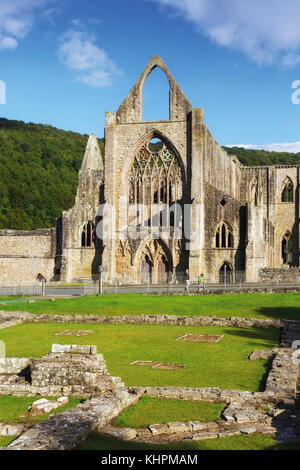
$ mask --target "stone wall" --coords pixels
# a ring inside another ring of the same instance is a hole
[[[75,448],[80,444],[94,431],[101,429],[118,416],[123,409],[135,403],[139,398],[140,394],[131,393],[125,388],[120,388],[111,393],[109,393],[100,398],[92,398],[74,408],[52,416],[48,420],[40,422],[19,437],[3,450],[70,450]]]
[[[46,229],[44,230],[28,231],[4,230],[0,230],[0,286],[34,285],[39,284],[37,277],[40,273],[46,278],[48,282],[52,280],[54,275],[55,259],[57,249],[56,242],[56,229]]]
[[[287,267],[275,268],[264,268],[259,271],[259,278],[261,281],[272,282],[277,283],[280,287],[280,285],[291,284],[298,284],[300,276],[300,268],[285,266]]]
[[[281,328],[282,324],[281,320],[259,319],[232,317],[220,318],[213,316],[191,316],[169,315],[122,315],[114,316],[84,315],[66,315],[44,314],[31,314],[27,312],[16,312],[0,311],[0,320],[11,321],[15,319],[21,320],[25,322],[34,322],[41,323],[45,322],[74,323],[107,324],[143,324],[162,325],[185,326],[208,326],[229,327],[252,328]]]

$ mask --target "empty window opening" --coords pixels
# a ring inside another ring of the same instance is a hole
[[[231,266],[228,262],[224,262],[224,263],[220,269],[219,274],[219,283],[223,284],[224,283],[232,283],[233,281],[233,271]]]
[[[81,246],[84,247],[90,247],[93,245],[95,236],[95,227],[93,223],[94,222],[89,221],[88,223],[84,225],[81,237]]]
[[[218,225],[215,236],[216,246],[216,248],[233,248],[233,236],[232,231],[228,225],[223,222]]]
[[[149,141],[148,146],[149,150],[154,153],[157,153],[162,150],[163,146],[163,143],[161,139],[157,138],[154,138]]]
[[[147,78],[144,85],[142,99],[143,103],[142,118],[143,121],[154,121],[169,120],[169,91],[170,89],[169,82],[164,72],[157,66],[150,74]]]
[[[287,181],[284,188],[282,192],[282,199],[281,197],[282,202],[293,202],[293,184],[289,181]]]

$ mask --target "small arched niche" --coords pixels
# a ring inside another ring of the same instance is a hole
[[[281,202],[285,202],[292,203],[294,200],[294,187],[292,181],[287,177],[286,177],[283,183],[283,186],[281,196]]]
[[[142,121],[161,121],[170,119],[170,105],[169,103],[170,87],[169,81],[165,73],[157,65],[151,72],[146,79],[142,91]]]

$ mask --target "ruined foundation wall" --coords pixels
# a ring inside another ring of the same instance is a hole
[[[15,285],[31,285],[39,284],[37,278],[38,274],[42,274],[47,281],[51,281],[54,275],[54,271],[56,248],[56,229],[46,229],[44,230],[28,231],[4,230],[0,230],[0,286]]]

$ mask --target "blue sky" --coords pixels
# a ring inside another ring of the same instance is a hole
[[[49,124],[64,129],[103,136],[105,110],[116,111],[152,55],[160,55],[193,106],[203,108],[205,121],[217,141],[223,145],[243,144],[278,149],[300,150],[300,105],[292,104],[292,83],[300,78],[300,0],[174,0],[9,0],[0,0],[0,79],[6,83],[6,104],[0,104],[0,115],[5,118]],[[143,98],[145,120],[167,119],[168,83],[162,72],[156,69],[146,81]]]

